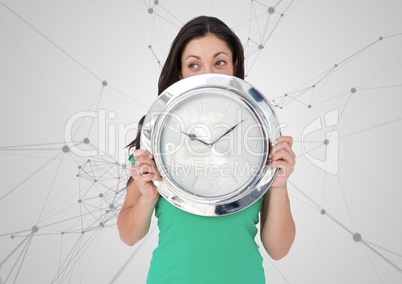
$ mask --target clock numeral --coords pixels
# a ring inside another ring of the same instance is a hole
[[[211,181],[210,185],[210,189],[214,192],[218,192],[220,189],[220,184],[217,180],[216,177],[215,179]]]
[[[253,149],[257,148],[258,144],[257,138],[255,137],[252,138],[248,140],[248,145],[249,149]]]
[[[192,181],[191,187],[194,188],[194,186],[198,178],[198,176],[196,175],[193,182]]]
[[[214,109],[214,104],[212,100],[207,100],[203,102],[200,102],[200,108],[201,114],[208,114],[212,113],[213,107]]]
[[[183,111],[187,116],[191,121],[192,118],[186,109],[183,108]]]
[[[224,112],[224,116],[226,116],[228,111],[230,107],[230,103],[229,103],[226,108]]]
[[[174,153],[176,149],[175,145],[172,143],[167,143],[165,146],[165,154],[166,154],[170,155]]]

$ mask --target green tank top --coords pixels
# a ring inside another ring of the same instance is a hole
[[[262,198],[246,209],[230,215],[215,217],[204,217],[185,212],[177,208],[161,197],[155,206],[155,214],[158,219],[159,235],[158,245],[153,254],[147,280],[147,284],[213,284],[218,283],[261,284],[265,283],[264,269],[262,264],[263,260],[255,241],[257,230],[256,225],[259,220],[258,215],[262,205]]]

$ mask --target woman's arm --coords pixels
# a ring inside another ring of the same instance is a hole
[[[135,162],[131,169],[131,176],[134,180],[127,188],[125,199],[117,220],[117,225],[121,240],[128,245],[132,246],[144,237],[148,233],[153,212],[156,203],[159,197],[159,195],[152,180],[161,180],[152,156],[146,150],[136,150],[134,152]]]
[[[294,169],[295,161],[295,156],[291,148],[293,141],[291,137],[283,136],[278,138],[270,153],[270,157],[272,161],[271,168],[278,168],[279,170],[272,185],[264,197],[261,213],[261,240],[267,252],[273,259],[278,260],[287,255],[293,243],[295,236],[295,225],[291,211],[287,187],[287,179]]]

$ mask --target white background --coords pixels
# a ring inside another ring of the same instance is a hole
[[[226,1],[136,1],[58,0],[25,1],[0,0],[0,138],[1,185],[0,190],[0,283],[144,283],[152,252],[158,240],[155,220],[147,238],[132,248],[120,242],[116,226],[116,218],[124,197],[124,185],[127,178],[125,145],[134,138],[137,122],[156,98],[158,77],[172,40],[182,25],[195,16],[212,15],[220,18],[237,33],[245,46],[247,80],[264,93],[275,107],[280,120],[284,123],[283,134],[293,136],[297,162],[296,169],[289,181],[289,191],[298,233],[292,250],[284,260],[273,261],[262,250],[268,283],[402,283],[401,165],[402,97],[402,2],[395,0],[379,1],[345,0],[253,1],[248,0]],[[275,7],[275,13],[268,13],[268,7]]]

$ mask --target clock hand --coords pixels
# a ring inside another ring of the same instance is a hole
[[[190,138],[191,142],[192,141],[196,140],[208,146],[209,147],[210,147],[212,146],[208,143],[204,141],[197,138],[195,134],[189,134],[182,131],[179,132],[181,132]]]
[[[226,132],[216,139],[211,143],[209,144],[210,146],[208,147],[210,147],[220,140],[223,137],[234,130],[237,126],[243,122],[245,120],[241,120],[241,121],[227,130]]]

